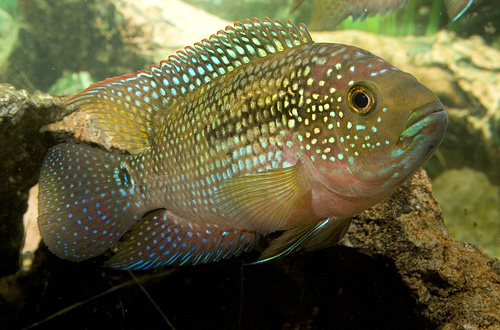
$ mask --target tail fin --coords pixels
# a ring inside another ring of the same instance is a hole
[[[131,177],[124,157],[110,154],[93,148],[68,144],[60,144],[49,150],[42,166],[39,182],[39,209],[38,224],[41,235],[45,243],[53,253],[64,259],[79,261],[93,257],[103,253],[113,245],[135,222],[138,216],[138,206],[134,201],[134,182]]]

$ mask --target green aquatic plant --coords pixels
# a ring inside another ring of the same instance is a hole
[[[94,81],[89,73],[85,71],[76,73],[67,71],[64,71],[62,77],[58,79],[54,85],[52,85],[48,91],[51,94],[61,95],[66,94],[75,94],[92,83],[95,82]]]
[[[8,0],[0,2],[0,71],[2,68],[3,64],[7,62],[7,60],[11,53],[17,41],[20,24],[19,14],[17,6],[17,1],[11,0],[13,1]]]
[[[343,29],[352,29],[365,31],[380,34],[399,36],[408,35],[431,35],[436,33],[442,26],[441,17],[443,17],[443,11],[444,9],[443,0],[437,1],[425,1],[420,3],[416,1],[411,1],[403,8],[395,12],[381,16],[377,15],[369,17],[364,20],[357,20],[353,21],[349,18],[343,21],[340,26]]]

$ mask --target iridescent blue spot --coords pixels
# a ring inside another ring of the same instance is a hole
[[[220,61],[218,57],[212,56],[211,59],[213,63],[219,65],[220,63]]]

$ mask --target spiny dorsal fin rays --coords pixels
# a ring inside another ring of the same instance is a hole
[[[128,151],[133,154],[139,153],[147,149],[150,145],[150,137],[152,115],[161,105],[158,94],[155,89],[156,83],[151,80],[151,73],[145,70],[134,73],[112,78],[93,84],[83,91],[67,100],[67,104],[76,104],[80,106],[80,111],[86,113],[94,123],[112,137],[119,147]]]
[[[94,84],[68,100],[67,103],[79,105],[96,123],[112,137],[119,146],[134,154],[142,152],[150,147],[154,135],[152,122],[158,109],[168,109],[170,99],[193,91],[256,57],[263,57],[308,43],[313,43],[312,39],[305,26],[296,27],[289,21],[284,23],[266,18],[262,21],[255,18],[227,27],[211,37],[181,51],[156,65],[150,66],[150,71],[143,70],[136,73],[108,79]]]
[[[184,49],[171,56],[167,60],[160,62],[160,66],[150,66],[152,74],[157,77],[159,83],[165,85],[165,91],[168,96],[173,97],[193,90],[204,83],[208,83],[214,79],[248,62],[253,58],[265,56],[304,44],[313,42],[305,26],[296,27],[289,21],[285,24],[277,20],[273,21],[268,18],[262,21],[255,18],[251,20],[245,20],[241,23],[237,22],[233,26],[229,26],[212,36]]]

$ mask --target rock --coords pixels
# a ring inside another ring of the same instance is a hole
[[[472,245],[455,241],[447,235],[439,206],[433,196],[431,186],[424,171],[420,171],[406,184],[400,188],[387,200],[356,217],[343,244],[360,249],[367,249],[372,254],[386,256],[393,262],[404,283],[412,292],[423,316],[441,329],[500,329],[500,264],[498,260],[490,257]]]
[[[22,216],[26,209],[28,191],[37,181],[39,168],[47,149],[47,142],[39,131],[41,126],[62,118],[73,109],[66,109],[63,104],[65,97],[48,95],[40,93],[30,95],[24,90],[17,90],[8,84],[0,84],[0,200],[0,242],[9,242],[9,244],[2,244],[2,262],[0,266],[0,275],[14,273],[19,267],[19,253],[23,235],[22,224]]]

